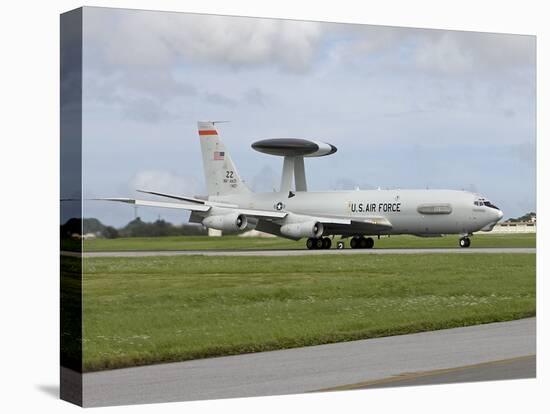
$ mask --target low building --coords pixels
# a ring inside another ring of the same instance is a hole
[[[536,233],[536,218],[529,221],[517,221],[519,222],[508,221],[497,224],[490,233]]]
[[[211,237],[221,237],[222,235],[222,231],[220,230],[215,229],[211,228],[208,228],[208,236]]]
[[[277,236],[267,233],[259,231],[254,229],[255,230],[249,230],[238,235],[241,237],[268,237],[266,238],[273,237],[277,237]]]

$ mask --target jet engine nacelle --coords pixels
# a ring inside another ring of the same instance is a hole
[[[324,228],[322,223],[313,221],[306,221],[308,222],[293,223],[282,225],[280,228],[280,232],[284,235],[293,238],[313,237],[317,238],[322,236]]]
[[[206,227],[228,232],[243,231],[247,226],[247,219],[244,215],[234,212],[236,213],[232,213],[220,215],[212,215],[208,216],[202,220],[202,224]]]

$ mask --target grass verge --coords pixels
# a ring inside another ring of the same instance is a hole
[[[89,371],[312,345],[517,319],[535,315],[535,254],[479,254],[462,255],[435,255],[387,255],[273,257],[212,257],[188,256],[152,258],[89,258],[84,260],[84,370]]]
[[[240,249],[305,249],[305,239],[297,242],[281,238],[224,236],[220,237],[190,236],[174,237],[129,238],[109,239],[98,239],[84,240],[83,251],[134,251],[191,250],[211,250],[219,249],[223,250]],[[437,238],[423,238],[405,235],[384,237],[379,240],[375,240],[375,248],[458,248],[458,236],[454,235]],[[479,247],[536,247],[536,233],[529,234],[477,234],[472,237],[472,248]]]

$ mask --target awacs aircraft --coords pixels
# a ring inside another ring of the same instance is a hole
[[[503,216],[503,212],[487,199],[471,192],[450,190],[384,190],[311,192],[307,190],[304,162],[305,157],[327,156],[336,152],[336,147],[326,143],[301,139],[268,139],[252,143],[252,148],[260,152],[284,157],[280,190],[268,193],[254,193],[245,185],[216,129],[216,122],[198,122],[198,129],[208,196],[191,196],[168,194],[152,191],[137,190],[141,192],[179,201],[175,202],[140,200],[125,198],[108,198],[103,200],[122,202],[145,206],[190,210],[190,223],[202,223],[205,227],[233,233],[253,229],[294,240],[306,238],[307,249],[329,249],[332,243],[330,236],[342,236],[336,247],[344,248],[344,238],[350,238],[350,248],[373,248],[374,238],[384,235],[409,234],[424,237],[436,237],[445,234],[460,234],[459,247],[469,247],[472,233],[480,230],[489,232]]]

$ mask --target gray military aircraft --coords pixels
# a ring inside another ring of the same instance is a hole
[[[336,247],[344,249],[344,239],[350,238],[350,248],[373,248],[374,238],[386,235],[410,234],[422,237],[437,237],[446,234],[460,234],[459,245],[465,248],[470,246],[470,236],[477,231],[490,231],[503,216],[503,212],[486,198],[468,191],[444,190],[385,190],[308,192],[303,157],[327,156],[338,151],[333,145],[322,142],[300,139],[268,139],[252,143],[252,148],[260,152],[284,157],[280,190],[269,193],[254,193],[245,185],[216,129],[216,122],[198,122],[198,130],[201,146],[208,196],[190,196],[169,194],[144,190],[137,191],[179,201],[174,202],[143,200],[124,198],[104,198],[100,200],[116,201],[144,206],[190,210],[190,223],[202,223],[205,227],[231,233],[253,229],[294,240],[307,238],[306,245],[308,249],[329,249],[332,243],[330,236],[341,236]]]

